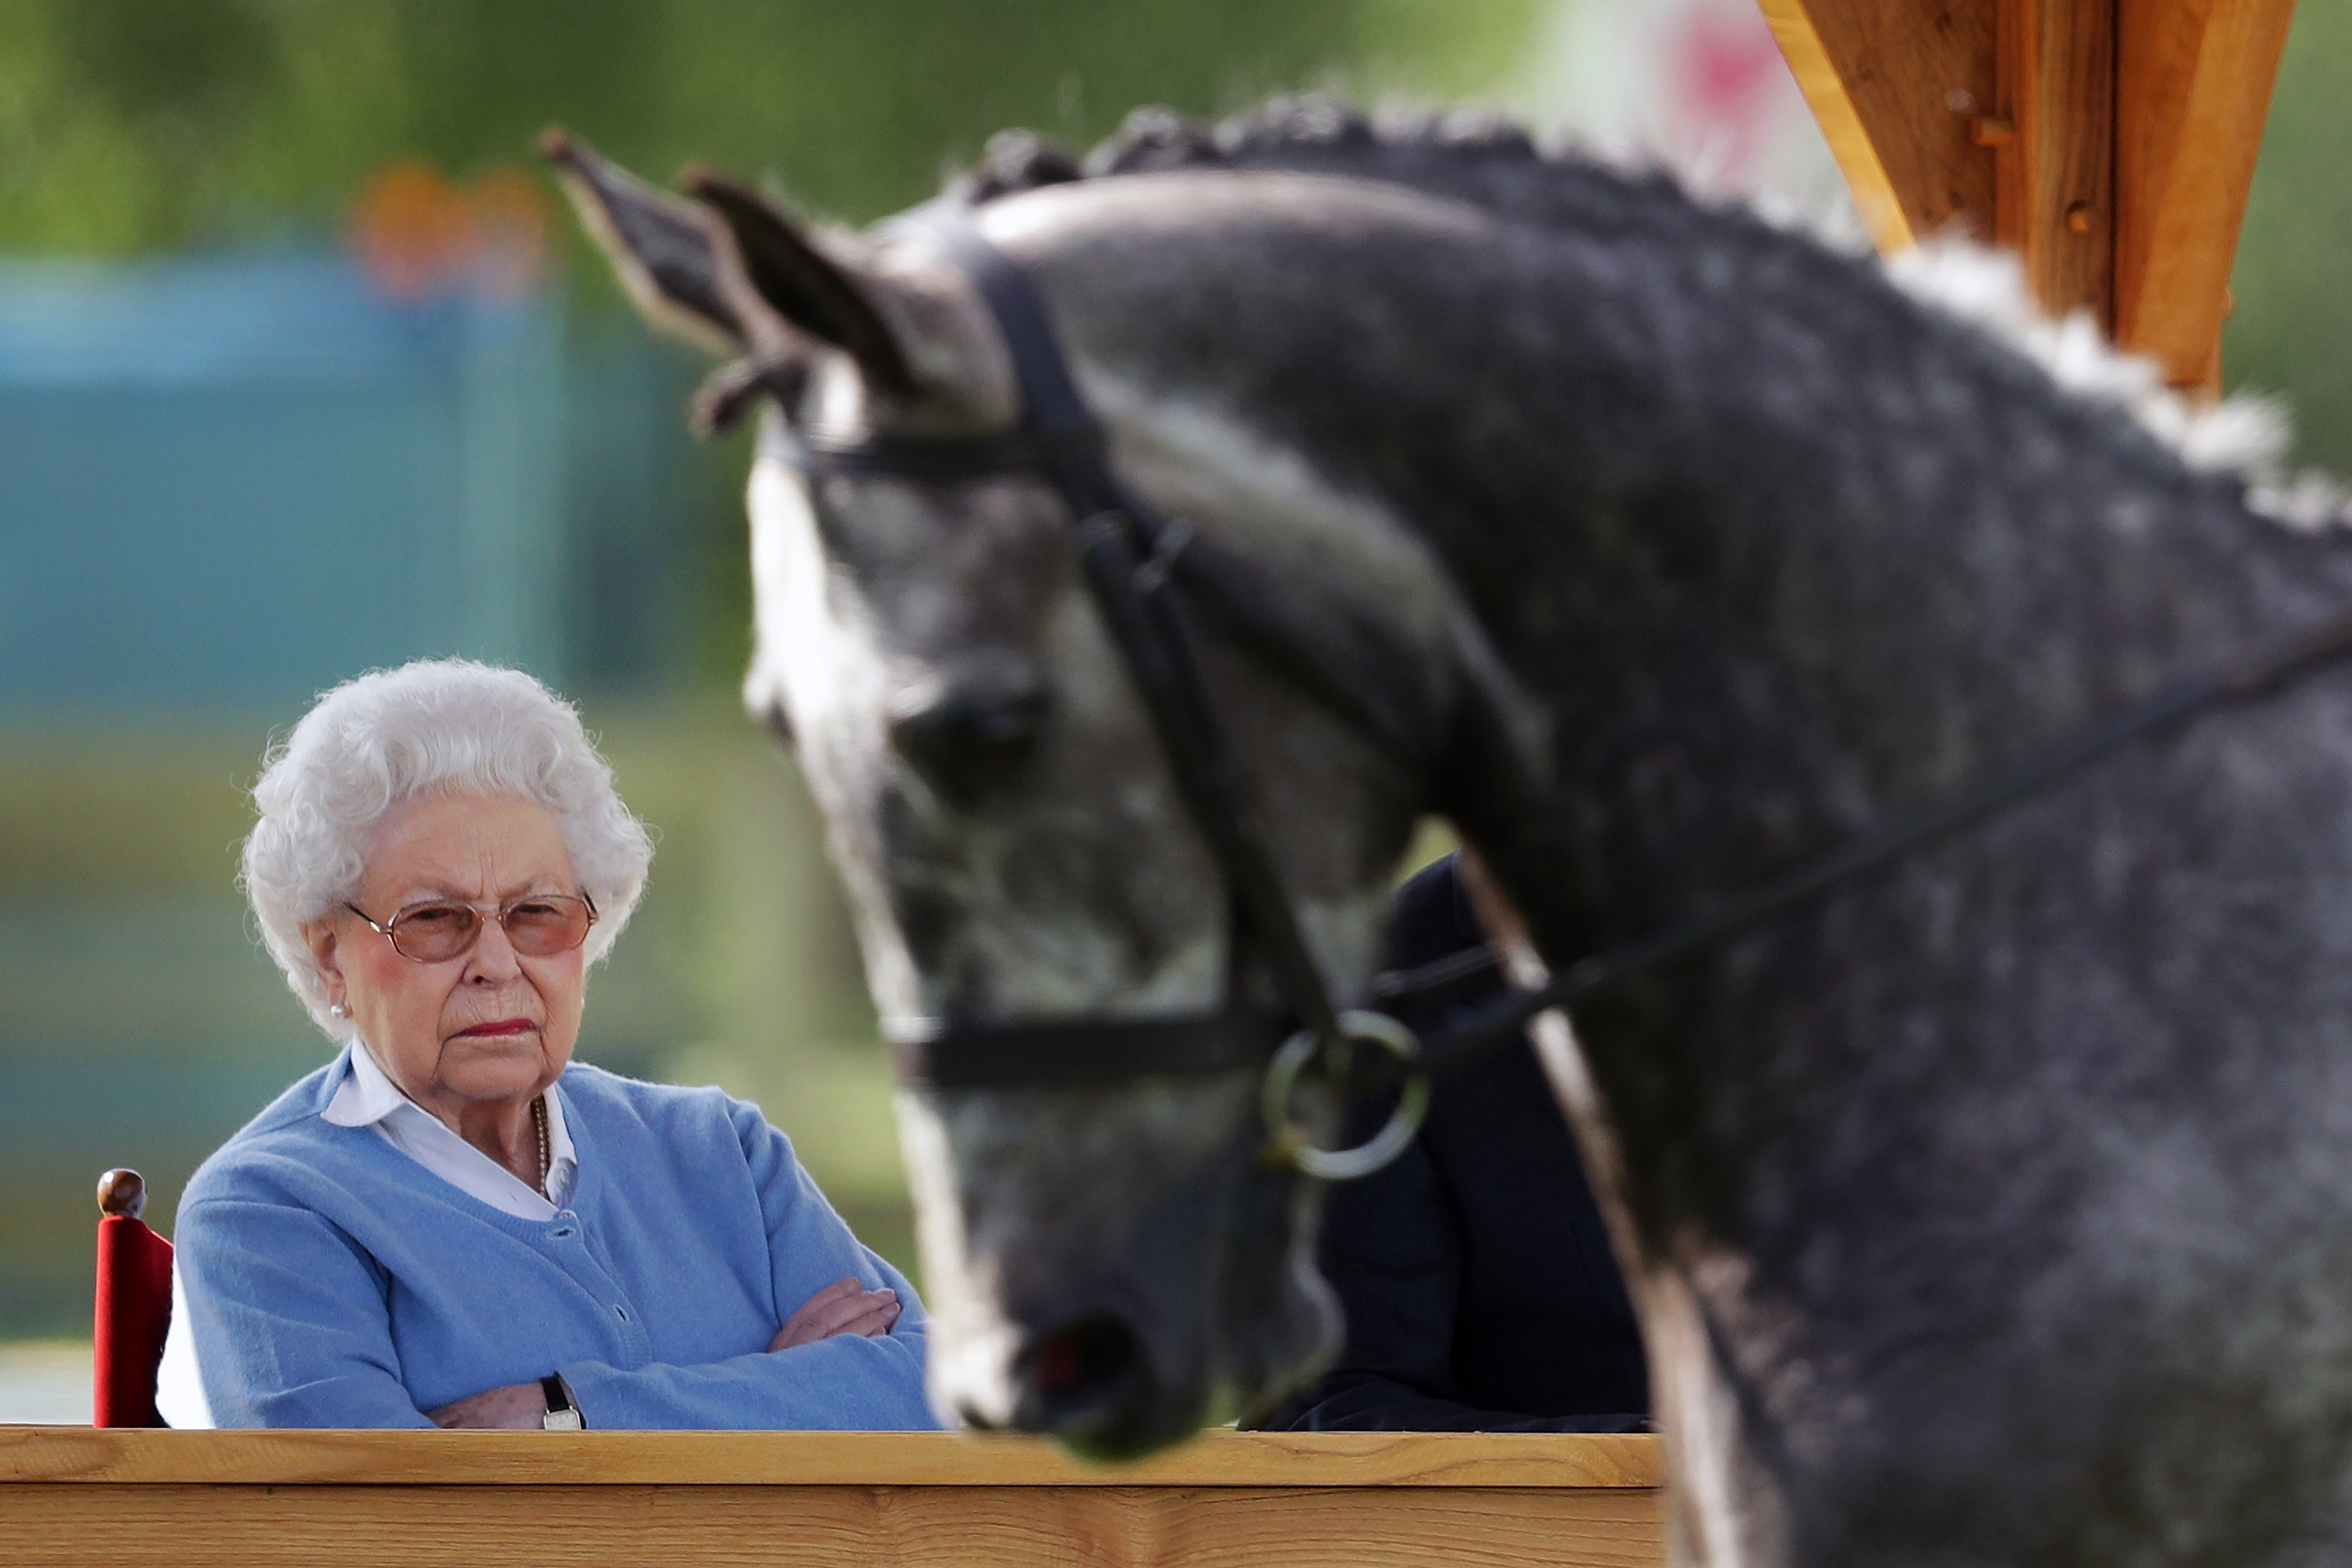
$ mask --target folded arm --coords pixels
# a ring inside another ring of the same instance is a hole
[[[923,1338],[919,1332],[872,1336],[838,1335],[815,1343],[696,1365],[653,1363],[629,1370],[593,1362],[568,1363],[560,1370],[590,1428],[933,1429],[938,1426],[922,1394]]]
[[[215,1420],[220,1426],[430,1427],[403,1384],[390,1330],[386,1279],[356,1243],[317,1212],[293,1205],[215,1198],[183,1207],[177,1218],[175,1260],[184,1280],[190,1331],[203,1348],[200,1376]]]
[[[719,1426],[818,1429],[937,1429],[925,1391],[926,1319],[914,1287],[886,1261],[859,1243],[792,1154],[789,1141],[749,1104],[730,1101],[730,1113],[761,1204],[768,1241],[772,1289],[780,1321],[775,1350],[692,1367],[655,1363],[629,1370],[590,1361],[560,1367],[588,1426]],[[846,1278],[862,1293],[889,1291],[896,1313],[880,1331],[854,1331],[881,1314],[851,1310],[836,1315],[820,1304]],[[795,1315],[813,1308],[812,1319],[840,1320],[835,1332],[793,1343]]]

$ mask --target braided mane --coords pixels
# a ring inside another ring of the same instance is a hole
[[[1744,202],[1696,199],[1668,172],[1539,149],[1524,127],[1496,112],[1469,109],[1376,120],[1328,96],[1282,96],[1214,125],[1165,108],[1140,108],[1081,159],[1031,130],[1008,130],[992,136],[976,165],[951,182],[948,195],[975,206],[1042,186],[1175,170],[1266,170],[1340,175],[1390,182],[1541,227],[1570,228],[1601,239],[1638,233],[1651,239],[1734,246],[1758,254],[1804,250],[1881,277],[1927,307],[2002,341],[2037,363],[2063,389],[2091,403],[2126,411],[2196,469],[2231,471],[2248,485],[2253,510],[2298,529],[2352,523],[2352,503],[2340,482],[2319,471],[2290,472],[2291,422],[2276,400],[2241,392],[2215,406],[2190,403],[2166,387],[2152,362],[2116,352],[2086,317],[2052,322],[2031,302],[2013,258],[1959,239],[1939,238],[1882,267],[1866,254],[1773,221]]]
[[[1493,110],[1455,110],[1426,115],[1370,117],[1339,100],[1310,95],[1280,97],[1214,125],[1165,108],[1140,108],[1081,159],[1032,130],[1008,130],[992,136],[977,164],[951,183],[950,195],[974,205],[1047,185],[1173,170],[1275,170],[1385,180],[1533,223],[1605,235],[1637,226],[1653,233],[1677,213],[1696,225],[1748,226],[1759,233],[1778,232],[1739,204],[1697,203],[1666,173],[1605,163],[1576,153],[1546,153],[1521,125]]]

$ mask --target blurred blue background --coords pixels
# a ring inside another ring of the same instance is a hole
[[[1656,153],[1721,188],[1770,190],[1835,216],[1843,203],[1834,174],[1748,0],[872,0],[857,6],[696,0],[0,0],[0,1420],[86,1415],[92,1183],[109,1164],[145,1171],[162,1229],[194,1163],[325,1049],[259,951],[231,879],[262,745],[326,685],[413,656],[462,653],[522,665],[580,700],[660,847],[644,910],[592,987],[582,1055],[626,1071],[720,1084],[761,1100],[862,1234],[906,1265],[913,1251],[882,1068],[855,952],[800,784],[732,707],[748,642],[738,443],[690,444],[680,412],[700,362],[643,331],[528,162],[537,131],[558,121],[656,177],[695,158],[772,180],[813,212],[861,222],[922,198],[999,128],[1027,124],[1081,149],[1143,102],[1216,114],[1293,88],[1333,89],[1370,102],[1501,102],[1541,128]],[[2307,458],[2352,470],[2352,189],[2338,171],[2352,88],[2352,13],[2307,4],[2292,37],[2235,281],[2226,378],[2292,395]]]

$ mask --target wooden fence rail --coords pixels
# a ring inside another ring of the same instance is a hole
[[[1031,1438],[948,1434],[722,1433],[189,1432],[0,1426],[0,1564],[247,1568],[373,1564],[761,1565],[764,1568],[987,1568],[1071,1564],[1131,1567],[1524,1568],[1531,1564],[1641,1568],[1662,1562],[1655,1438],[1540,1435],[1207,1433],[1183,1448],[1130,1468],[1085,1466]]]

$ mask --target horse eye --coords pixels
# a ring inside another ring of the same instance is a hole
[[[892,729],[893,744],[940,796],[959,808],[971,809],[1002,796],[1024,777],[1050,716],[1050,695],[1033,685],[1007,686],[954,688],[922,709],[898,719]]]

